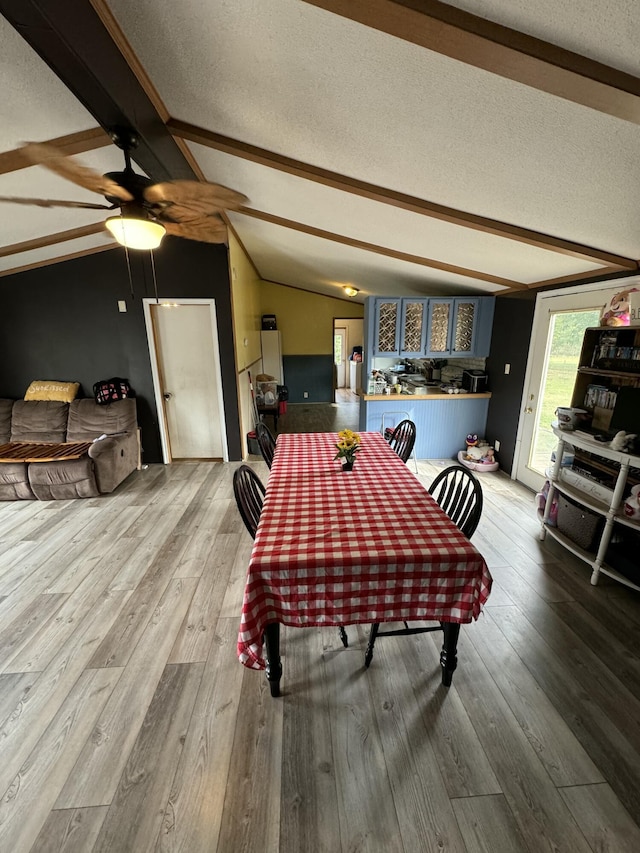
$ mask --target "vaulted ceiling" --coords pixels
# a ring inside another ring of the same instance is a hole
[[[0,126],[0,196],[101,202],[101,197],[71,184],[41,166],[26,166],[17,149],[26,140],[50,141],[99,172],[121,170],[124,160],[106,132],[118,125],[135,129],[141,141],[133,156],[139,169],[157,181],[184,178],[210,180],[242,191],[250,202],[226,217],[263,279],[337,296],[345,283],[360,289],[359,298],[372,294],[505,293],[640,269],[640,55],[637,50],[640,4],[635,0],[613,0],[596,4],[583,0],[454,0],[143,0],[0,0],[2,119]],[[101,210],[46,208],[0,202],[0,275],[112,247]]]

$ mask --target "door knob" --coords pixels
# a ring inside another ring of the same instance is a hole
[[[168,392],[164,392],[163,395],[164,399],[167,400],[168,400],[173,396],[172,393]]]

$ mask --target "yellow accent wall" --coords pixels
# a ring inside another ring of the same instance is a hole
[[[260,335],[262,311],[261,306],[261,281],[234,234],[230,230],[229,237],[229,261],[232,296],[236,364],[238,373],[261,359],[261,348]]]
[[[278,328],[281,332],[283,355],[324,355],[333,353],[333,318],[362,318],[364,314],[364,307],[361,303],[316,294],[294,288],[263,281],[261,285],[261,314],[275,314]]]

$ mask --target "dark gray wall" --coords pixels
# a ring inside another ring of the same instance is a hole
[[[333,402],[333,355],[290,355],[283,357],[284,383],[288,389],[290,403]],[[304,397],[304,392],[308,392],[308,398]]]
[[[124,250],[119,248],[1,278],[0,285],[3,295],[0,317],[0,397],[22,398],[32,379],[48,379],[80,381],[84,396],[91,396],[93,383],[115,375],[128,378],[136,394],[145,462],[159,462],[162,458],[147,339],[141,298],[155,297],[149,253],[129,252],[134,291],[132,298]],[[168,237],[154,254],[159,297],[215,298],[216,306],[227,432],[230,460],[241,459],[238,402],[234,356],[230,289],[226,246],[206,244]],[[127,313],[118,312],[117,300],[127,300]]]
[[[536,299],[536,291],[496,298],[490,355],[486,363],[492,395],[490,402],[485,436],[491,445],[497,438],[500,442],[500,451],[496,454],[502,469],[508,473],[512,471],[518,422]],[[510,374],[504,374],[505,364],[510,364]]]

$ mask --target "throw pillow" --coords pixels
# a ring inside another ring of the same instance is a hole
[[[24,400],[54,401],[65,402],[70,402],[75,399],[78,393],[80,385],[78,382],[65,382],[49,380],[35,380],[30,385],[25,394]]]

